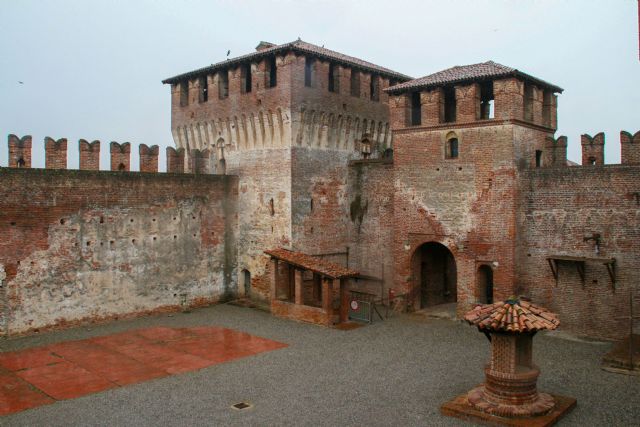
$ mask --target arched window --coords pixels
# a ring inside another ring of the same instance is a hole
[[[459,142],[456,134],[452,132],[447,135],[445,146],[445,158],[449,159],[453,159],[458,158],[459,154]]]

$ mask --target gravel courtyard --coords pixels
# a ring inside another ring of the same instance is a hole
[[[468,425],[460,421],[439,415],[440,404],[482,382],[484,364],[489,358],[489,344],[485,337],[472,327],[460,322],[426,318],[414,315],[397,315],[385,321],[348,331],[335,330],[278,319],[262,311],[227,305],[220,305],[184,314],[163,315],[1,341],[2,351],[10,351],[62,341],[81,339],[150,326],[186,327],[215,325],[239,330],[288,344],[285,348],[217,365],[197,371],[163,378],[40,407],[0,418],[0,425],[84,425],[414,425],[443,426]],[[562,426],[621,426],[640,425],[640,378],[603,372],[599,365],[601,357],[610,347],[609,343],[589,342],[562,337],[562,333],[538,334],[534,340],[534,357],[542,372],[538,385],[540,390],[577,398],[577,407],[558,424]],[[230,405],[246,401],[253,406],[243,410],[232,409]]]

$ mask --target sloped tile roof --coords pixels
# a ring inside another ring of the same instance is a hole
[[[555,330],[560,323],[557,315],[543,308],[524,300],[513,299],[486,305],[478,305],[472,310],[465,314],[464,319],[471,324],[477,326],[479,330],[488,331],[498,331],[524,333],[525,332],[533,332],[543,330]]]
[[[187,79],[191,79],[199,76],[203,76],[224,68],[236,66],[245,61],[256,60],[276,54],[292,51],[302,54],[311,54],[322,59],[335,61],[341,64],[360,69],[403,81],[410,80],[411,77],[357,58],[324,48],[298,39],[298,40],[264,49],[216,63],[210,65],[196,70],[174,76],[163,80],[162,83],[171,84]]]
[[[423,89],[457,83],[467,82],[486,79],[493,79],[510,76],[516,76],[531,81],[548,88],[556,92],[562,92],[564,89],[529,75],[511,67],[496,63],[492,61],[487,62],[462,66],[455,66],[439,72],[396,85],[384,90],[390,93],[399,93],[411,90]]]
[[[266,254],[295,266],[321,274],[333,279],[345,278],[358,276],[358,272],[314,256],[281,248],[264,251]]]

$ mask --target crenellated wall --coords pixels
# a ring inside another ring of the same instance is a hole
[[[182,306],[199,306],[230,298],[237,293],[236,264],[238,178],[233,176],[207,175],[130,173],[102,171],[0,168],[0,269],[6,276],[0,294],[0,335],[25,333],[50,328],[161,311],[178,309]]]

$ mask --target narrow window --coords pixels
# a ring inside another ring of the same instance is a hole
[[[313,78],[314,64],[315,60],[312,58],[306,57],[305,60],[305,86],[308,87],[312,87],[313,83]]]
[[[274,201],[272,197],[269,202],[269,207],[270,215],[273,216],[274,216],[275,212],[274,205]]]
[[[543,107],[542,105],[543,125],[551,128],[551,113],[552,109],[551,108],[553,93],[546,89],[543,93]]]
[[[494,105],[493,82],[491,81],[486,83],[481,86],[480,109],[480,119],[485,120],[494,118]]]
[[[525,83],[524,88],[524,119],[528,121],[533,121],[533,85]]]
[[[17,166],[18,168],[22,168],[25,167],[26,163],[24,159],[22,157],[17,160]]]
[[[199,77],[198,81],[199,93],[199,101],[200,103],[207,102],[208,100],[208,90],[207,77],[205,76],[203,77]]]
[[[219,99],[224,99],[228,97],[229,93],[229,91],[228,70],[223,70],[218,73],[218,83],[219,95]]]
[[[535,153],[535,162],[536,168],[540,168],[542,165],[542,151],[540,150],[536,150]]]
[[[421,125],[421,107],[420,92],[413,92],[411,95],[411,126],[417,126]]]
[[[458,158],[459,152],[459,146],[458,139],[454,137],[453,138],[449,138],[446,143],[445,152],[445,157],[449,159],[453,159]]]
[[[275,87],[277,84],[277,73],[276,58],[272,57],[268,59],[267,69],[268,73],[267,87]]]
[[[246,93],[251,92],[252,83],[251,68],[251,63],[241,66],[241,93]]]
[[[336,84],[335,67],[333,63],[329,63],[328,80],[328,90],[331,92],[337,92],[336,89]]]
[[[189,96],[188,89],[189,91],[188,85],[188,81],[182,81],[184,82],[180,82],[180,106],[184,107],[188,105],[188,94]]]
[[[449,87],[444,89],[444,122],[455,122],[456,120],[457,108],[456,104],[455,87]]]
[[[352,69],[351,71],[350,88],[350,92],[352,96],[359,97],[360,95],[360,73],[356,70]]]
[[[378,102],[379,100],[379,77],[375,75],[371,75],[370,88],[370,100]]]
[[[370,157],[371,153],[371,143],[369,139],[367,133],[363,138],[361,142],[361,152],[363,156],[364,159],[368,159]]]
[[[596,165],[596,158],[594,157],[589,157],[588,160],[588,164],[591,165]]]

